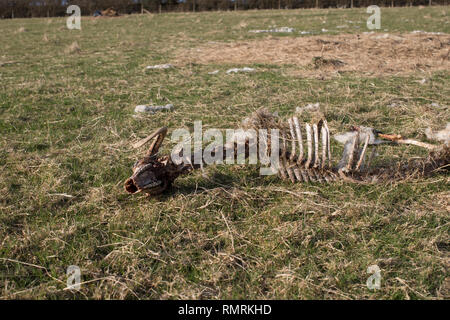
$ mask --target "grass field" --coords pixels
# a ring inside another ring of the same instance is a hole
[[[135,151],[130,145],[159,127],[192,129],[195,120],[203,120],[203,128],[236,128],[243,118],[262,106],[285,117],[294,114],[296,107],[319,101],[333,134],[346,131],[351,124],[366,125],[425,141],[425,128],[442,129],[449,120],[450,74],[449,64],[450,32],[449,7],[413,8],[381,8],[381,29],[367,35],[365,8],[355,9],[186,13],[82,19],[82,30],[67,30],[65,18],[0,20],[0,298],[39,299],[182,299],[437,299],[450,298],[449,176],[442,173],[428,178],[362,186],[346,183],[293,185],[276,177],[262,177],[255,166],[213,166],[178,180],[171,192],[151,200],[140,194],[131,196],[122,189],[125,179],[131,175],[131,166],[145,150]],[[421,149],[406,147],[382,147],[380,161],[392,161],[424,155]],[[134,116],[136,104],[174,104],[174,111]],[[68,265],[80,266],[82,282],[80,291],[65,290]],[[374,291],[366,288],[367,267],[376,264],[381,268],[381,289]],[[313,67],[314,56],[338,59],[346,63],[342,69]],[[248,31],[272,26],[296,28],[294,33],[252,33]],[[226,69],[245,66],[257,69],[252,73],[225,74]],[[165,70],[145,70],[146,66],[171,62],[175,67]],[[162,152],[169,152],[173,145],[166,139]],[[336,154],[343,148],[332,141]],[[410,33],[416,30],[443,34]]]

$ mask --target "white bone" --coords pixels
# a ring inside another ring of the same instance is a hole
[[[313,167],[316,168],[318,167],[320,163],[319,154],[319,137],[318,126],[317,124],[313,124],[313,128],[314,144],[314,163]]]
[[[156,146],[155,154],[157,152],[165,137],[167,133],[167,127],[163,127],[158,129],[146,138],[142,139],[133,145],[133,148],[138,148],[142,146],[151,140],[156,137],[155,141],[152,144],[149,150],[153,150]]]
[[[295,166],[294,171],[295,176],[299,182],[302,182],[303,180],[299,170],[297,166],[296,168]]]
[[[286,172],[286,166],[287,168],[286,161],[286,138],[284,133],[282,131],[281,136],[281,143],[282,141],[281,148],[281,154],[280,169],[279,170],[282,177],[282,179],[287,179]]]
[[[326,129],[323,125],[321,129],[322,135],[322,159],[321,168],[323,169],[326,163],[327,149],[327,134]]]
[[[295,156],[296,150],[296,138],[294,130],[293,125],[292,119],[288,119],[289,127],[291,135],[291,152],[290,159],[292,162]]]
[[[309,167],[311,163],[313,150],[312,143],[311,131],[311,127],[307,122],[305,125],[307,137],[307,143],[308,155],[307,160],[305,164],[305,168],[309,168]]]
[[[282,143],[281,148],[281,156],[284,160],[286,157],[286,137],[284,133],[285,132],[281,132],[281,136],[282,140],[281,138]]]
[[[294,182],[295,184],[295,178],[293,170],[290,166],[286,165],[286,170],[288,174],[289,178],[293,184]]]
[[[308,176],[305,171],[306,170],[300,169],[300,172],[302,176],[303,180],[303,181],[308,182],[309,180]]]
[[[331,169],[331,155],[330,138],[330,133],[329,129],[327,125],[327,121],[325,120],[324,119],[323,124],[324,128],[325,126],[327,138],[327,143],[328,161],[328,165]]]
[[[356,171],[360,169],[361,165],[363,162],[367,148],[369,141],[370,136],[368,135],[367,134],[365,141],[364,146],[360,155],[360,157],[358,161],[357,166],[355,168]]]
[[[356,133],[353,139],[352,143],[350,147],[350,151],[349,153],[347,165],[345,169],[346,172],[350,171],[352,167],[355,152],[359,139],[359,132],[356,132]]]
[[[286,170],[284,166],[285,166],[283,159],[282,161],[279,161],[279,165],[278,172],[279,172],[283,180],[287,179]]]
[[[293,118],[295,130],[296,132],[299,145],[299,156],[297,160],[297,163],[301,164],[301,163],[303,159],[303,148],[302,135],[299,122],[297,117],[294,116]]]

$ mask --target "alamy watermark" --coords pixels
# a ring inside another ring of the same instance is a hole
[[[372,5],[368,7],[367,8],[366,12],[370,14],[371,12],[372,14],[372,15],[368,17],[366,25],[367,25],[367,28],[371,30],[376,29],[380,29],[381,27],[381,8],[376,5]]]
[[[79,267],[75,265],[70,265],[67,269],[66,275],[68,276],[66,284],[67,284],[67,289],[72,290],[79,290],[81,287],[81,271]]]
[[[67,18],[66,23],[68,29],[72,30],[74,29],[81,30],[81,10],[79,6],[75,5],[70,5],[67,9],[66,13],[72,15]]]
[[[172,161],[176,164],[192,164],[201,166],[215,164],[260,164],[267,167],[260,167],[260,175],[272,175],[277,173],[279,165],[279,129],[261,129],[257,130],[253,129],[225,129],[225,141],[221,130],[217,129],[209,129],[203,132],[202,121],[194,121],[194,127],[193,140],[188,129],[177,129],[172,132],[171,141],[177,143],[171,153]],[[209,144],[203,149],[203,143]]]
[[[372,265],[367,268],[367,273],[372,273],[372,274],[367,280],[366,284],[368,289],[373,290],[379,290],[381,287],[381,271],[378,265]]]

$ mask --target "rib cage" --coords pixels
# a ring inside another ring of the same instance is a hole
[[[445,144],[440,146],[405,138],[395,134],[382,134],[374,129],[361,126],[353,127],[351,131],[339,136],[344,137],[340,142],[344,143],[344,151],[338,164],[334,166],[331,158],[330,131],[326,120],[322,119],[315,123],[301,123],[297,117],[293,116],[283,123],[275,116],[264,109],[259,109],[243,121],[243,128],[262,129],[280,129],[281,147],[278,151],[279,157],[277,170],[280,176],[293,182],[324,182],[328,183],[338,180],[344,180],[354,182],[370,183],[402,178],[417,175],[424,176],[443,169],[448,170],[450,159],[450,147]],[[158,151],[167,133],[167,127],[162,127],[147,137],[134,144],[135,149],[154,139],[145,156],[133,165],[133,174],[125,183],[125,190],[130,193],[145,192],[150,195],[156,195],[162,193],[170,187],[177,177],[188,173],[205,165],[203,157],[201,163],[195,163],[195,152],[189,162],[176,164],[172,161],[170,156],[158,156]],[[393,166],[371,168],[370,164],[374,156],[377,145],[382,143],[407,144],[425,148],[430,151],[428,158],[424,160],[418,159]],[[220,146],[214,152],[221,151],[225,162],[227,151],[236,151],[238,147],[237,141]],[[364,167],[364,159],[369,146],[374,146],[368,162]],[[250,143],[248,139],[245,143],[245,158],[249,157]],[[267,148],[271,143],[270,134],[267,138]],[[237,157],[237,152],[232,153]],[[203,154],[203,150],[198,150]]]
[[[316,124],[311,125],[308,123],[301,124],[296,116],[288,119],[289,132],[281,132],[281,140],[280,161],[278,170],[280,175],[283,179],[289,178],[293,183],[296,181],[302,182],[315,181],[323,181],[330,182],[335,180],[336,176],[331,170],[331,160],[330,137],[328,126],[326,120],[321,120]],[[303,136],[303,130],[306,137],[306,157],[304,157],[305,151]],[[290,153],[288,150],[290,144]]]
[[[329,183],[342,178],[349,179],[361,172],[369,142],[370,135],[365,133],[363,147],[360,149],[360,132],[357,130],[344,149],[344,153],[340,162],[337,166],[333,166],[330,139],[330,131],[326,119],[322,119],[315,123],[301,123],[297,117],[293,116],[287,120],[287,123],[278,124],[276,127],[280,128],[280,160],[277,168],[279,176],[283,179],[289,179],[292,183],[299,182],[324,182]],[[267,128],[267,123],[273,123],[273,115],[264,110],[258,110],[251,118],[243,122],[250,122],[252,127],[257,128]]]

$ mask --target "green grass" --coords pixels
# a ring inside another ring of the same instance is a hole
[[[185,14],[181,13],[101,19],[82,18],[82,31],[66,29],[64,18],[0,20],[0,271],[0,298],[65,299],[77,298],[156,299],[233,299],[237,298],[338,299],[422,299],[449,298],[448,256],[449,230],[449,199],[448,176],[440,174],[425,179],[365,186],[337,183],[328,185],[300,184],[293,185],[273,177],[260,177],[256,167],[234,166],[214,166],[178,180],[172,191],[159,198],[149,199],[142,195],[128,196],[123,189],[123,182],[131,173],[131,166],[140,155],[130,145],[160,126],[192,128],[195,120],[202,120],[204,128],[232,128],[261,105],[286,116],[307,103],[321,102],[333,133],[345,131],[352,124],[363,124],[423,140],[425,127],[441,128],[449,121],[450,73],[446,71],[368,78],[356,73],[346,73],[339,77],[324,80],[295,76],[285,70],[297,70],[295,65],[258,64],[256,73],[226,75],[223,70],[240,65],[187,65],[160,71],[144,71],[145,66],[171,62],[176,56],[176,51],[206,44],[210,41],[227,42],[277,37],[298,37],[298,34],[252,34],[249,29],[267,29],[270,25],[294,27],[298,30],[331,30],[328,34],[365,32],[366,9],[259,11]],[[417,30],[449,33],[448,7],[382,9],[382,32],[399,33]],[[151,102],[157,104],[174,103],[175,111],[134,118],[134,106]],[[66,269],[70,264],[81,267],[83,284],[79,292],[66,291]],[[381,150],[381,160],[395,160],[424,154],[412,147],[391,148]],[[366,288],[367,266],[380,265],[382,278],[381,291],[372,291]],[[66,50],[75,40],[82,50],[72,54]],[[162,152],[168,152],[173,145],[167,139]],[[393,101],[402,101],[400,108],[387,107]],[[75,197],[68,199],[53,193],[67,193]],[[208,75],[214,68],[223,71],[217,75]],[[431,102],[439,103],[441,109],[430,107]],[[416,82],[426,76],[425,86]]]

